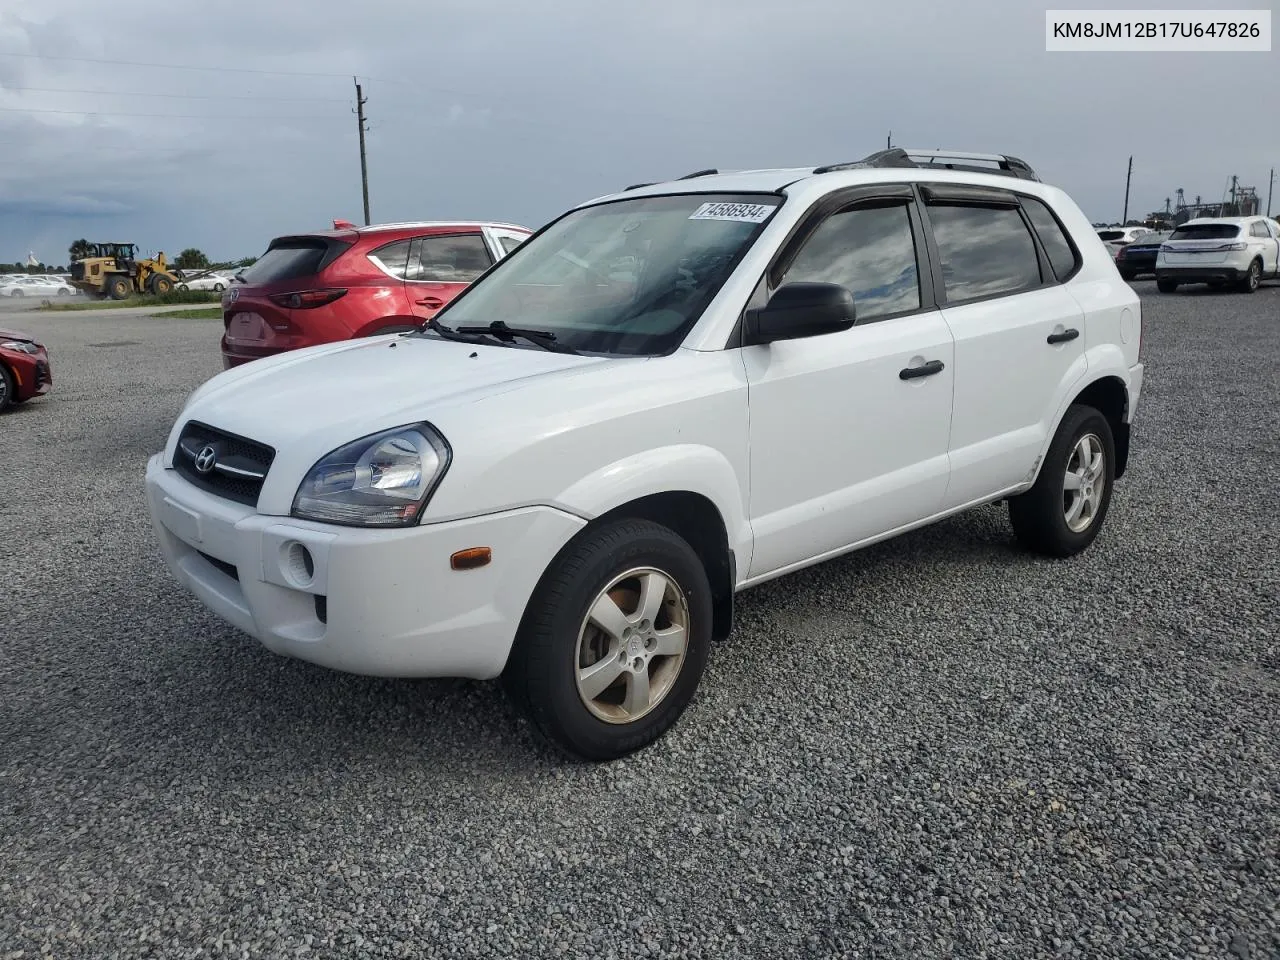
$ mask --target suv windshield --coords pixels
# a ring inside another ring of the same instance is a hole
[[[702,195],[644,197],[601,204],[572,212],[511,252],[488,276],[473,285],[438,315],[450,327],[486,326],[496,321],[553,334],[556,342],[584,353],[650,355],[667,353],[677,347],[783,200],[777,195]]]
[[[1175,229],[1170,240],[1201,240],[1230,239],[1238,236],[1240,229],[1237,225],[1227,224],[1201,224],[1197,225],[1184,225]]]

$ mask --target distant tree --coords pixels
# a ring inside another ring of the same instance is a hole
[[[257,261],[258,257],[247,257],[240,260],[236,263],[236,266],[242,269],[253,265]]]
[[[69,249],[69,259],[73,261],[77,260],[84,259],[90,255],[90,243],[85,239],[81,238],[73,242]]]
[[[179,253],[173,264],[180,269],[200,269],[209,267],[209,260],[203,252],[196,248],[186,248]]]

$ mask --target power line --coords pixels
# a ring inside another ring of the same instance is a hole
[[[183,119],[287,120],[334,119],[336,115],[330,114],[300,115],[289,116],[257,114],[231,114],[227,115],[209,114],[184,114],[105,111],[92,109],[70,110],[63,110],[36,108],[0,107],[0,111],[7,112],[88,116],[137,117]]]
[[[344,78],[350,74],[343,73],[266,70],[240,67],[212,66],[204,66],[185,64],[170,64],[136,61],[62,56],[27,53],[0,52],[0,56],[45,60],[52,60],[110,65],[134,66],[155,68],[218,72],[226,72],[281,76],[316,77],[329,77]]]
[[[204,95],[155,92],[141,92],[30,87],[0,87],[0,94],[9,93],[59,93],[135,97],[151,97],[181,99],[210,100],[267,101],[282,102],[313,102],[344,103],[349,102],[349,98],[289,97],[234,95]]]

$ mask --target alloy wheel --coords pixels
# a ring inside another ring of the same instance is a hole
[[[612,724],[631,723],[648,714],[669,694],[679,676],[688,646],[690,620],[687,596],[672,576],[653,567],[634,568],[614,578],[594,599],[581,626],[575,650],[576,687],[583,703],[596,718]]]
[[[1083,533],[1094,521],[1102,503],[1105,481],[1105,457],[1100,439],[1092,433],[1083,436],[1078,440],[1068,460],[1063,489],[1063,500],[1064,518],[1069,529],[1075,533]]]

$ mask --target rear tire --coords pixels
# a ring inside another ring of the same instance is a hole
[[[14,289],[11,293],[11,298],[21,298],[26,295],[19,289]]]
[[[134,292],[132,283],[127,277],[119,276],[108,280],[106,286],[107,293],[110,298],[116,300],[124,300],[129,298]]]
[[[2,412],[14,401],[15,389],[15,382],[13,377],[4,364],[0,363],[0,412]]]
[[[1257,291],[1261,280],[1261,269],[1262,265],[1260,260],[1255,259],[1250,265],[1245,275],[1240,282],[1239,288],[1241,292],[1251,294]]]
[[[512,699],[527,712],[535,728],[551,743],[573,756],[596,761],[615,759],[649,746],[675,723],[691,701],[706,664],[711,642],[713,609],[709,579],[694,549],[672,530],[647,520],[622,520],[585,533],[562,550],[542,576],[527,607],[503,679]]]
[[[178,284],[177,290],[182,292],[186,292],[190,289],[187,284]]]
[[[1178,282],[1174,280],[1161,278],[1157,278],[1157,289],[1163,293],[1172,293],[1176,291],[1178,287]]]
[[[1054,438],[1035,485],[1025,493],[1009,499],[1010,519],[1018,540],[1031,551],[1056,558],[1069,557],[1086,549],[1098,535],[1107,515],[1114,480],[1115,450],[1112,430],[1105,416],[1093,407],[1077,403],[1069,408]]]

